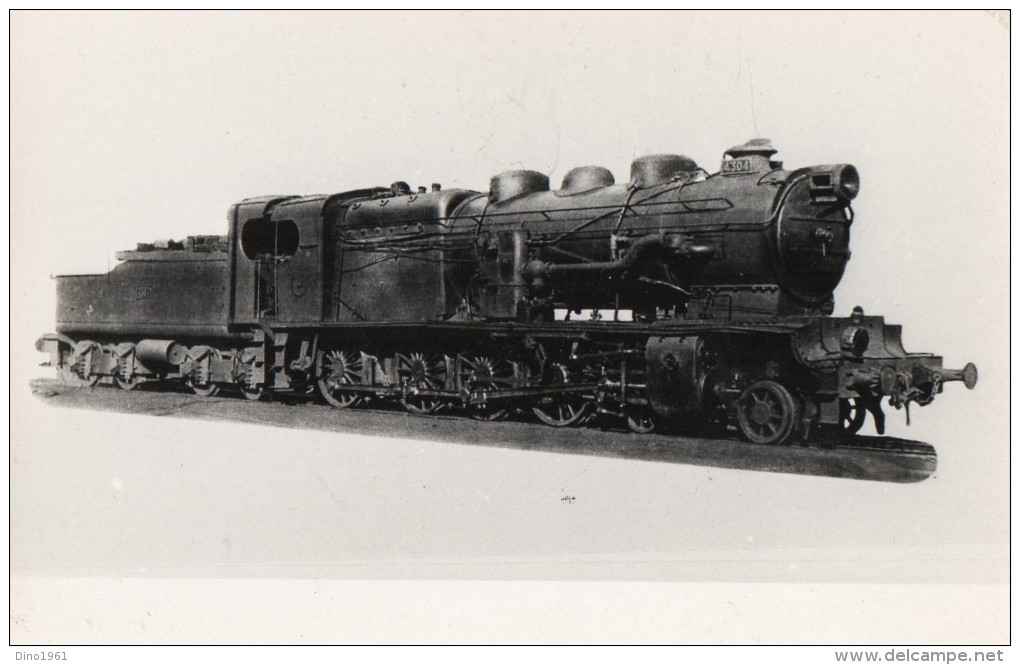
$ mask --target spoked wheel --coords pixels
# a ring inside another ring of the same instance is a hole
[[[627,424],[630,431],[641,434],[647,434],[656,431],[656,423],[651,413],[645,412],[638,412],[627,416]]]
[[[437,411],[442,403],[439,397],[434,395],[422,395],[416,391],[440,391],[444,389],[446,377],[446,362],[444,356],[437,354],[427,354],[415,352],[407,355],[396,354],[397,374],[401,384],[411,389],[401,401],[406,410],[417,415],[427,415]]]
[[[469,396],[489,396],[502,390],[512,389],[515,385],[514,365],[509,361],[474,355],[462,355],[457,358],[457,369],[458,389]],[[492,421],[504,419],[511,412],[505,400],[488,401],[478,404],[468,404],[466,409],[471,418],[483,421]]]
[[[744,391],[737,403],[737,418],[739,427],[744,437],[753,443],[766,444],[776,444],[785,441],[792,432],[796,419],[796,407],[793,397],[787,389],[775,381],[763,380],[753,384]]]
[[[361,353],[356,351],[331,350],[324,355],[322,363],[322,378],[318,382],[319,391],[327,402],[336,408],[351,408],[362,402],[364,396],[355,392],[345,391],[343,387],[362,383],[362,370],[363,366]]]
[[[102,353],[102,347],[96,342],[86,340],[78,343],[75,347],[73,354],[74,361],[72,367],[72,372],[74,376],[84,382],[90,387],[98,385],[101,380],[101,375],[94,373],[93,368],[96,354]]]
[[[556,395],[550,395],[539,398],[538,403],[532,407],[533,414],[542,422],[552,427],[565,427],[579,423],[585,418],[590,411],[592,402],[579,393],[563,393]],[[551,387],[572,383],[569,371],[565,366],[558,364],[552,368],[552,374],[546,386]]]
[[[844,436],[851,436],[859,431],[862,427],[866,418],[867,410],[861,401],[856,399],[841,399],[839,403],[839,431]]]
[[[186,383],[198,397],[209,397],[217,395],[220,390],[220,385],[211,381],[210,372],[205,368],[203,363],[197,370],[193,370]],[[209,348],[208,351],[209,360],[217,360],[222,357],[220,352],[214,348]]]

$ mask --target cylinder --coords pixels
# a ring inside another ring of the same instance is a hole
[[[656,415],[667,420],[702,412],[703,397],[698,364],[699,350],[703,342],[697,337],[668,337],[650,336],[645,350],[648,398]]]
[[[146,366],[151,368],[163,366],[178,366],[186,359],[187,351],[185,347],[172,340],[160,340],[146,339],[139,342],[135,348],[136,359]]]

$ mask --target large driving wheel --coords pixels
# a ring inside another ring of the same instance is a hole
[[[321,371],[322,378],[318,381],[318,388],[325,400],[335,408],[348,408],[358,405],[363,399],[363,395],[356,392],[344,390],[344,386],[362,384],[363,366],[361,352],[355,351],[332,350],[324,354]]]
[[[579,423],[586,417],[593,403],[580,393],[568,393],[564,393],[540,397],[537,402],[532,408],[534,414],[542,423],[555,427],[565,427]],[[565,365],[557,364],[551,368],[548,381],[543,384],[545,388],[571,384],[571,374]]]
[[[438,396],[422,394],[418,391],[440,391],[444,389],[446,377],[446,361],[443,355],[414,352],[406,355],[396,354],[397,375],[400,382],[408,391],[402,401],[406,410],[417,415],[424,415],[436,412],[442,403]]]
[[[738,425],[744,437],[753,443],[764,444],[774,444],[781,443],[787,439],[793,430],[796,419],[796,407],[793,397],[787,389],[775,381],[763,380],[750,385],[742,394],[737,403],[737,417]]]
[[[514,365],[509,361],[476,355],[462,355],[457,358],[457,371],[458,389],[468,397],[489,396],[500,391],[512,389],[515,385]],[[493,421],[505,418],[510,411],[506,400],[487,401],[477,404],[468,403],[466,409],[469,415],[476,420]]]
[[[117,361],[117,365],[115,375],[115,381],[120,388],[126,391],[134,390],[142,383],[143,379],[134,372],[134,344],[127,343],[123,345],[110,347],[110,351],[115,357]]]

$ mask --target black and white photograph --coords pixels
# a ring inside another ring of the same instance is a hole
[[[1010,11],[391,11],[12,11],[10,15],[10,642],[29,654],[57,645],[802,645],[824,660],[867,658],[870,646],[1010,644],[1010,213]]]

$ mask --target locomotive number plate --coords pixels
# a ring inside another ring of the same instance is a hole
[[[732,160],[727,160],[723,162],[723,173],[727,174],[746,173],[752,172],[750,159],[734,159]]]

